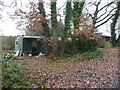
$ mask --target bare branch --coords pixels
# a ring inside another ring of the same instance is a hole
[[[113,8],[106,16],[103,16],[105,17],[100,20],[95,23],[98,23],[102,21],[108,16],[112,13],[112,11],[116,9],[117,8]]]
[[[94,4],[95,6],[99,6],[99,5],[101,2],[101,0],[99,0],[99,1],[96,5],[97,0]]]
[[[64,5],[57,9],[59,10],[63,7],[65,7],[63,6],[67,3],[66,2],[63,4]]]
[[[13,5],[13,7],[17,6],[18,5],[18,1],[17,3],[18,0],[17,0],[13,0],[10,5],[7,6],[10,7]],[[22,0],[19,0],[20,1],[21,7],[22,5]]]
[[[15,5],[17,0],[13,0],[11,4],[9,6],[10,8],[13,4],[14,3],[15,3]]]
[[[107,13],[108,6],[107,8],[106,6],[105,12],[96,19],[99,19]]]
[[[96,26],[94,27],[97,28],[102,25],[108,22],[114,15],[115,14],[111,15],[112,16],[107,19],[107,20]]]
[[[89,15],[93,20],[93,18],[92,14],[89,14]]]
[[[98,12],[105,8],[105,7],[109,6],[115,2],[112,2],[104,6],[100,9],[99,8]]]
[[[98,10],[98,6],[99,8],[100,0],[96,5],[96,9],[94,13],[94,16],[92,17],[93,21],[94,26],[95,25],[97,20]]]

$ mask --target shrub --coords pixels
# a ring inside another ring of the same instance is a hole
[[[105,53],[105,51],[98,49],[96,51],[92,52],[86,52],[82,54],[83,57],[88,60],[97,58],[102,57]]]
[[[95,51],[97,49],[97,45],[98,45],[97,41],[92,39],[87,39],[86,37],[82,36],[78,37],[78,40],[76,42],[76,46],[80,53],[81,52],[82,53],[90,51]]]
[[[69,55],[73,55],[78,53],[82,53],[90,51],[95,51],[97,49],[99,38],[100,40],[101,36],[98,32],[97,34],[97,29],[93,27],[95,26],[90,23],[87,23],[91,20],[87,20],[89,19],[83,17],[79,17],[78,20],[79,21],[80,21],[79,25],[76,26],[76,28],[75,26],[73,30],[67,30],[66,34],[65,32],[65,37],[63,33],[63,41],[64,45],[60,46],[62,45],[58,45],[58,52],[56,52],[56,55],[60,56],[61,54],[59,53],[62,53],[62,56],[66,56],[66,54]],[[71,40],[67,38],[72,38],[72,40]],[[62,52],[59,51],[61,50]]]
[[[107,48],[111,48],[112,47],[112,43],[111,45],[110,41],[105,41],[104,43],[104,47]]]
[[[32,84],[36,82],[37,81],[32,80],[29,78],[29,74],[32,74],[32,72],[28,72],[28,69],[22,66],[18,65],[17,66],[14,62],[10,61],[12,62],[3,62],[3,69],[2,76],[3,80],[2,78],[3,82],[2,80],[3,86],[1,87],[6,88],[29,88],[27,87],[32,88],[32,86],[29,86]]]
[[[73,41],[67,41],[65,44],[65,54],[68,54],[72,55],[77,53],[77,49],[75,44],[73,43],[77,41],[74,41],[74,38]]]

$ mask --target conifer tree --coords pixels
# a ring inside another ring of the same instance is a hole
[[[74,30],[76,28],[80,28],[78,26],[79,22],[80,22],[78,18],[82,15],[82,12],[84,5],[85,2],[74,2],[73,9],[73,20]]]
[[[57,0],[54,1],[53,3],[51,0],[51,28],[52,32],[51,30],[52,34],[52,40],[53,46],[52,51],[54,55],[57,51],[58,41],[58,32],[56,28],[57,28],[57,18],[56,5]]]

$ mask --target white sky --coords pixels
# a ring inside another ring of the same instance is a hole
[[[15,36],[13,35],[21,35],[24,33],[22,32],[21,31],[16,29],[16,27],[15,22],[10,19],[9,20],[9,15],[7,13],[9,12],[11,14],[15,11],[13,10],[17,8],[16,7],[14,8],[10,7],[12,8],[8,7],[4,8],[4,9],[1,13],[0,11],[2,19],[0,21],[0,30],[2,30],[2,34],[5,35],[10,36],[11,35]],[[110,35],[110,31],[109,26],[110,22],[107,23],[101,27],[99,29],[100,32],[105,32],[102,34],[106,35]],[[57,4],[58,8],[62,6],[64,4],[65,0],[58,0]],[[8,5],[10,5],[13,0],[2,0]],[[25,6],[26,3],[28,3],[28,1],[38,1],[36,0],[21,0],[23,2],[25,2],[21,4],[25,4],[22,6]],[[47,13],[50,13],[50,9],[46,9],[50,7],[47,5],[45,5],[45,6]],[[60,14],[64,14],[63,13],[62,11],[63,11],[65,7],[64,7],[59,11]],[[20,2],[18,2],[18,7],[20,7]],[[103,2],[104,4],[104,1],[107,1],[105,0],[103,0]],[[49,3],[49,0],[45,0],[48,1]],[[110,0],[108,0],[108,1],[112,1]],[[21,1],[19,0],[16,1]],[[96,0],[92,0],[94,1]],[[46,4],[48,4],[47,2]],[[22,7],[24,8],[26,7]]]

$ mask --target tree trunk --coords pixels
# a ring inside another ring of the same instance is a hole
[[[56,2],[57,0],[55,2],[51,2],[51,22],[52,36],[52,45],[53,43],[52,53],[55,54],[57,53],[58,43],[58,37],[57,24],[57,17],[56,6]]]
[[[115,29],[117,21],[120,15],[120,1],[118,2],[117,3],[117,8],[114,16],[112,20],[111,27],[111,31],[112,41],[112,45],[115,46],[116,36],[116,32],[115,34],[116,29]]]
[[[70,23],[71,19],[71,10],[72,12],[71,2],[67,2],[66,7],[66,9],[65,22],[64,34],[66,34],[63,36],[67,36],[66,33],[67,35],[67,31],[71,29],[70,27],[71,27]]]
[[[85,2],[74,2],[73,9],[73,21],[74,29],[77,28],[75,29],[79,29],[79,22],[80,22],[78,18],[82,15],[82,13],[83,7]]]
[[[42,23],[43,29],[43,36],[46,38],[44,39],[49,38],[50,40],[50,36],[49,27],[47,23],[48,22],[44,22]],[[46,19],[45,16],[46,17],[44,8],[43,3],[44,2],[39,2],[39,7],[38,8],[40,12],[40,13],[43,17],[45,19]],[[50,51],[50,45],[49,47],[47,42],[44,42],[45,50],[45,54],[48,55],[49,55]],[[42,0],[40,0],[40,1],[41,1]]]

